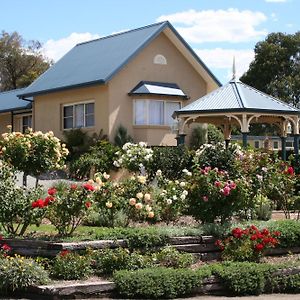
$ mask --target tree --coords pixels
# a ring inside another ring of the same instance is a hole
[[[25,41],[16,31],[10,34],[4,31],[2,31],[0,35],[0,91],[4,91],[28,86],[32,82],[45,71],[48,69],[52,62],[49,59],[45,58],[41,52],[41,43],[37,41]]]
[[[255,59],[250,65],[249,70],[241,77],[241,81],[262,91],[297,107],[300,107],[300,32],[293,34],[286,34],[278,32],[269,34],[265,40],[257,43],[254,50],[255,52]]]

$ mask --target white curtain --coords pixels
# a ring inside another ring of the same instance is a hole
[[[85,126],[84,121],[84,104],[80,104],[75,106],[75,127],[80,128],[80,127],[84,127]]]
[[[163,101],[150,100],[149,103],[149,124],[152,125],[163,125],[164,123],[164,105]]]
[[[146,125],[147,121],[146,114],[147,108],[146,104],[148,103],[144,100],[136,100],[135,103],[135,124],[138,125]]]
[[[180,103],[178,102],[166,102],[166,120],[165,124],[170,126],[174,123],[174,119],[172,118],[172,114],[176,111],[180,109]]]

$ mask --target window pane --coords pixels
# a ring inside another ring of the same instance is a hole
[[[73,117],[73,106],[64,106],[64,117]]]
[[[79,104],[81,105],[76,105],[75,108],[75,127],[77,128],[84,127],[84,104]]]
[[[164,105],[163,101],[158,101],[152,100],[154,101],[149,101],[149,117],[148,115],[150,125],[163,125],[164,123]]]
[[[64,129],[68,129],[73,128],[73,117],[68,117],[70,118],[64,118]]]
[[[166,102],[166,119],[165,124],[168,125],[172,125],[174,123],[174,119],[172,118],[172,114],[176,111],[180,109],[180,103],[178,102]]]
[[[86,121],[85,119],[86,123],[86,127],[90,127],[94,126],[94,115],[89,115],[87,116],[86,117]]]
[[[135,101],[135,124],[138,125],[145,125],[147,121],[146,120],[146,111],[147,107],[146,106],[147,102],[144,100],[137,100],[139,101]]]
[[[86,114],[94,114],[94,103],[90,103],[86,104],[85,110],[86,108]]]

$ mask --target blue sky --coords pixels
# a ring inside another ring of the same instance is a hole
[[[230,79],[233,55],[236,57],[237,72],[240,76],[247,68],[254,56],[253,49],[256,43],[264,39],[269,32],[280,32],[293,33],[300,30],[300,0],[154,0],[148,1],[126,0],[1,0],[0,21],[0,29],[8,32],[17,31],[27,40],[36,39],[43,43],[43,50],[45,54],[55,60],[59,58],[77,43],[110,34],[143,26],[164,20],[169,20],[223,84]]]

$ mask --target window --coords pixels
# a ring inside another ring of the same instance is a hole
[[[278,141],[274,141],[273,143],[273,147],[274,149],[278,149],[279,148],[279,144]]]
[[[259,141],[255,141],[254,143],[254,147],[257,149],[260,148],[260,144]]]
[[[80,104],[69,105],[65,105],[63,108],[63,128],[66,129],[79,128],[86,127],[90,127],[94,126],[94,103],[78,103]]]
[[[181,103],[176,101],[154,100],[134,100],[134,125],[166,125],[170,126],[174,123],[172,116],[173,112],[181,108]]]
[[[286,141],[286,148],[293,148],[294,144],[292,141]]]
[[[32,128],[32,115],[26,115],[28,116],[23,116],[22,119],[22,132],[25,133],[28,128]]]

